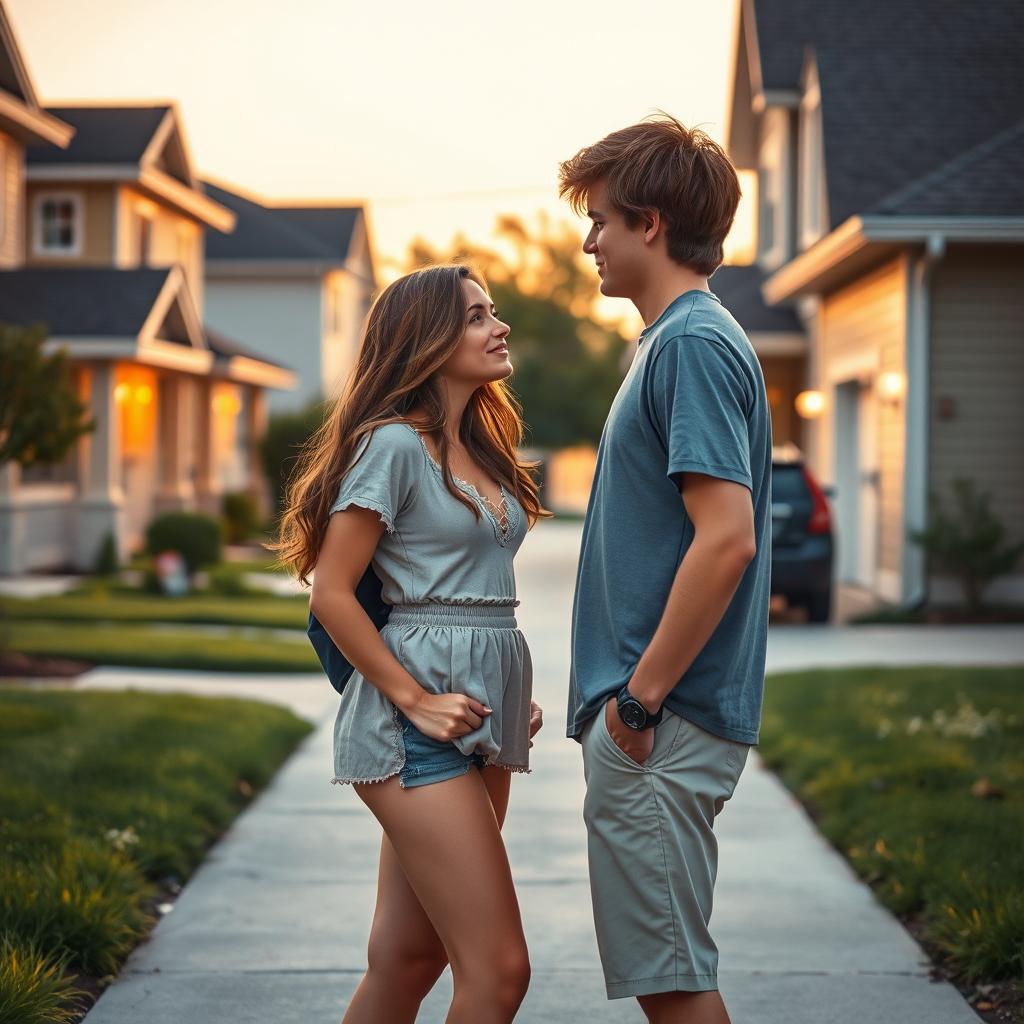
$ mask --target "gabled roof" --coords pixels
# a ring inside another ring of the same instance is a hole
[[[126,183],[204,225],[220,231],[230,231],[234,224],[234,215],[211,200],[202,190],[193,169],[179,111],[174,103],[151,105],[84,105],[53,107],[53,113],[75,127],[75,138],[64,152],[30,145],[26,150],[26,176],[32,182],[61,183],[84,180]]]
[[[140,163],[152,139],[172,108],[169,104],[150,106],[82,106],[48,107],[48,112],[76,128],[76,136],[65,150],[31,147],[26,155],[28,165],[69,164],[136,164]]]
[[[749,61],[759,70],[763,90],[798,91],[805,59],[815,62],[820,83],[830,226],[834,228],[856,214],[868,211],[898,190],[938,169],[954,155],[977,147],[1019,121],[1024,90],[1024,21],[1020,0],[987,0],[981,7],[956,0],[788,0],[745,0],[744,17],[757,22],[747,37],[756,36],[757,52]]]
[[[72,356],[83,358],[109,358],[133,360],[202,374],[210,372],[241,382],[283,388],[294,388],[294,374],[287,368],[248,349],[233,340],[201,326],[179,267],[122,269],[104,268],[32,268],[0,272],[0,308],[3,322],[26,326],[46,324],[50,349],[65,345]]]
[[[110,268],[30,268],[0,272],[0,307],[5,322],[27,325],[44,322],[52,336],[135,338],[142,331],[171,272],[169,268],[158,269],[144,268],[125,270]]]
[[[206,261],[227,260],[303,261],[342,266],[349,257],[352,240],[363,211],[361,206],[342,205],[307,207],[268,205],[256,199],[208,182],[203,182],[206,192],[213,200],[234,212],[237,218],[235,230],[231,235],[208,235],[206,239]]]
[[[73,133],[71,127],[43,111],[39,103],[29,70],[23,58],[11,24],[0,0],[0,127],[26,143],[39,143],[57,147],[66,146]]]
[[[1024,216],[1024,118],[1013,126],[975,147],[955,157],[935,170],[883,200],[870,212],[898,216]]]

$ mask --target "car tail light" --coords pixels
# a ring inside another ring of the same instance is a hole
[[[806,467],[802,467],[803,475],[812,497],[813,508],[807,526],[808,532],[812,534],[827,534],[831,532],[831,518],[827,500],[823,492]]]

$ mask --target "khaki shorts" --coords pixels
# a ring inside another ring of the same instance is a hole
[[[708,931],[717,866],[717,844],[712,822],[733,793],[749,752],[746,744],[720,738],[668,710],[657,727],[652,755],[644,766],[637,765],[611,740],[603,708],[585,724],[581,737],[587,789],[583,812],[587,827],[591,890],[597,939],[609,999],[673,991],[717,990],[718,950]]]

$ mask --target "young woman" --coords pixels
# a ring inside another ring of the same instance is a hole
[[[444,265],[412,272],[386,288],[372,307],[355,371],[345,393],[299,462],[282,523],[281,555],[304,583],[315,568],[310,607],[354,669],[334,722],[334,783],[350,783],[383,827],[376,908],[368,947],[368,967],[344,1018],[344,1024],[413,1023],[420,1003],[449,962],[455,983],[448,1024],[511,1022],[526,992],[530,971],[520,914],[500,829],[508,805],[511,772],[528,771],[528,749],[542,718],[531,698],[531,661],[514,616],[516,600],[513,560],[528,528],[547,513],[526,464],[516,458],[522,427],[517,404],[503,382],[510,374],[507,325],[498,319],[481,278],[464,265]],[[379,633],[354,594],[370,563],[383,584],[383,598],[394,609]]]

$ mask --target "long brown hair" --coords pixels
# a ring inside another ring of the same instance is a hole
[[[305,585],[316,564],[328,523],[329,512],[362,438],[379,426],[405,421],[413,408],[425,415],[418,425],[435,440],[446,488],[480,518],[478,505],[456,484],[450,469],[444,394],[436,373],[461,343],[465,329],[465,302],[461,281],[472,280],[486,290],[482,277],[466,264],[448,264],[422,268],[391,283],[373,303],[356,364],[340,397],[334,404],[323,424],[303,448],[289,482],[278,544],[279,558]],[[538,488],[532,476],[533,463],[520,461],[516,452],[524,434],[520,404],[502,380],[481,385],[470,398],[461,419],[459,437],[474,460],[514,495],[526,512],[530,525],[551,514],[540,504]]]

